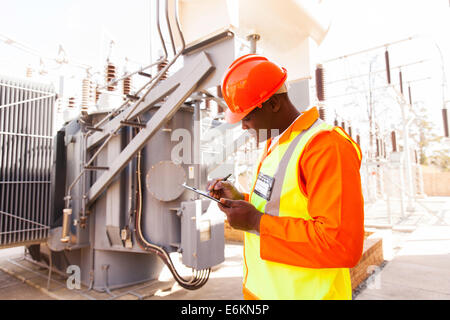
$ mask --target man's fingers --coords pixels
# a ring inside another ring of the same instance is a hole
[[[212,180],[210,184],[208,184],[207,188],[209,191],[214,190],[219,190],[223,188],[223,183],[222,185],[223,178],[220,178]]]
[[[220,199],[220,197],[219,193],[215,191],[212,191],[210,192],[213,197],[217,199]]]
[[[220,203],[224,206],[230,208],[234,207],[233,206],[233,200],[226,199],[224,198],[220,198]]]
[[[214,179],[208,187],[209,192],[210,191],[213,190],[213,189],[219,180],[220,182],[220,179]]]
[[[226,206],[221,203],[218,203],[218,205],[219,209],[227,215],[227,219],[228,217],[228,211],[230,208]]]
[[[224,187],[223,186],[222,182],[218,181],[217,184],[216,182],[213,188],[213,190],[220,190]]]

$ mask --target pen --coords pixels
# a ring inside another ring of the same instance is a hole
[[[227,175],[227,176],[222,179],[222,181],[226,181],[232,174],[231,173]]]
[[[212,190],[216,184],[218,181],[216,181],[216,183],[215,183],[211,186],[209,187],[211,188],[208,188],[209,193],[211,194],[211,192],[214,192]],[[227,176],[220,180],[221,181],[225,181],[232,175],[231,173],[227,175]],[[219,200],[218,202],[220,202]]]
[[[212,190],[218,181],[217,181],[212,185],[208,188],[209,193],[210,192],[212,192]],[[229,174],[221,180],[219,181],[225,181],[232,175],[231,173]]]

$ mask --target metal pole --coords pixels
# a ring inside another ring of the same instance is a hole
[[[399,164],[400,178],[400,201],[401,217],[402,219],[406,217],[405,213],[404,198],[404,190],[405,192],[404,184],[405,186],[404,179],[404,172],[403,159],[401,159]]]
[[[200,147],[200,102],[201,101],[197,100],[194,105],[194,112],[193,117],[194,123],[193,134],[194,144],[193,142],[194,148],[194,166],[195,170],[194,179],[194,184],[196,188],[200,188],[201,175],[200,168],[200,160],[201,156]]]
[[[407,196],[408,200],[407,207],[407,211],[413,212],[414,208],[412,204],[412,198],[414,194],[412,181],[411,170],[411,163],[409,145],[409,123],[406,118],[405,113],[405,103],[401,103],[401,110],[403,130],[404,147],[404,151],[403,156],[407,158],[405,160],[406,168],[407,190]]]
[[[392,225],[392,217],[390,196],[392,191],[392,182],[388,181],[388,182],[385,186],[386,202],[387,208],[387,212],[388,224],[391,225]],[[390,177],[391,175],[391,169],[388,162],[387,162],[385,167],[387,172],[387,176]]]
[[[252,54],[256,54],[256,43],[259,39],[260,41],[260,35],[256,34],[252,34],[248,36],[247,35],[247,39],[250,43],[250,53]]]
[[[369,108],[369,157],[372,158],[374,154],[374,139],[375,119],[374,105],[372,95],[372,80],[371,76],[372,70],[372,64],[376,61],[377,57],[378,56],[376,56],[372,58],[372,59],[369,66],[369,102],[368,100]]]

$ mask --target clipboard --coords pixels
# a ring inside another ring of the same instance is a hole
[[[187,185],[184,183],[181,185],[185,188],[210,199],[211,200],[216,201],[214,202],[220,203],[225,206],[224,204],[220,202],[221,201],[211,196],[206,192],[195,188]]]

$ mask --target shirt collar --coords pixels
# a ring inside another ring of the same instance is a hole
[[[316,107],[312,107],[303,113],[293,121],[293,123],[280,135],[278,141],[272,147],[271,144],[272,139],[267,140],[266,150],[273,149],[276,145],[288,140],[293,132],[300,132],[306,130],[313,125],[318,118],[319,117],[319,113]]]

